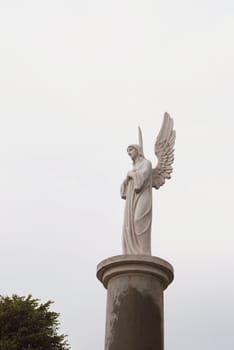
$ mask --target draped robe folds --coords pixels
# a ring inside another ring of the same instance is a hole
[[[131,177],[121,185],[121,197],[126,200],[124,216],[123,231],[123,254],[144,255],[151,255],[151,233],[152,211],[152,167],[151,162],[142,157],[135,163],[131,172]]]

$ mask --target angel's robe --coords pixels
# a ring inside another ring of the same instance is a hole
[[[142,158],[134,164],[132,172],[132,177],[123,183],[121,187],[121,197],[126,200],[124,216],[123,231],[123,254],[144,255],[151,255],[151,233],[152,211],[152,163],[144,158]]]

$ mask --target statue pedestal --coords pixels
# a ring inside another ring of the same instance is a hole
[[[105,339],[105,350],[164,350],[163,329],[163,291],[173,281],[173,267],[166,261],[156,257],[143,255],[119,255],[104,260],[97,265],[97,277],[102,283],[107,290],[106,330]]]

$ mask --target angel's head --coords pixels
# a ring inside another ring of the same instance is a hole
[[[133,161],[133,163],[139,158],[145,157],[143,155],[142,149],[139,145],[135,144],[132,144],[128,146],[127,151],[128,155],[130,156]]]
[[[133,161],[133,163],[135,163],[137,159],[144,158],[143,150],[143,146],[142,133],[140,127],[138,127],[138,132],[139,144],[132,144],[128,146],[127,151],[128,155],[130,156]]]

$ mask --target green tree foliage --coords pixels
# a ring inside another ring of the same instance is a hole
[[[65,335],[58,335],[59,320],[58,322],[59,314],[48,310],[53,302],[49,301],[44,304],[41,304],[39,299],[33,299],[31,295],[24,297],[14,295],[11,297],[0,296],[0,350],[66,350],[71,349],[67,342]]]

